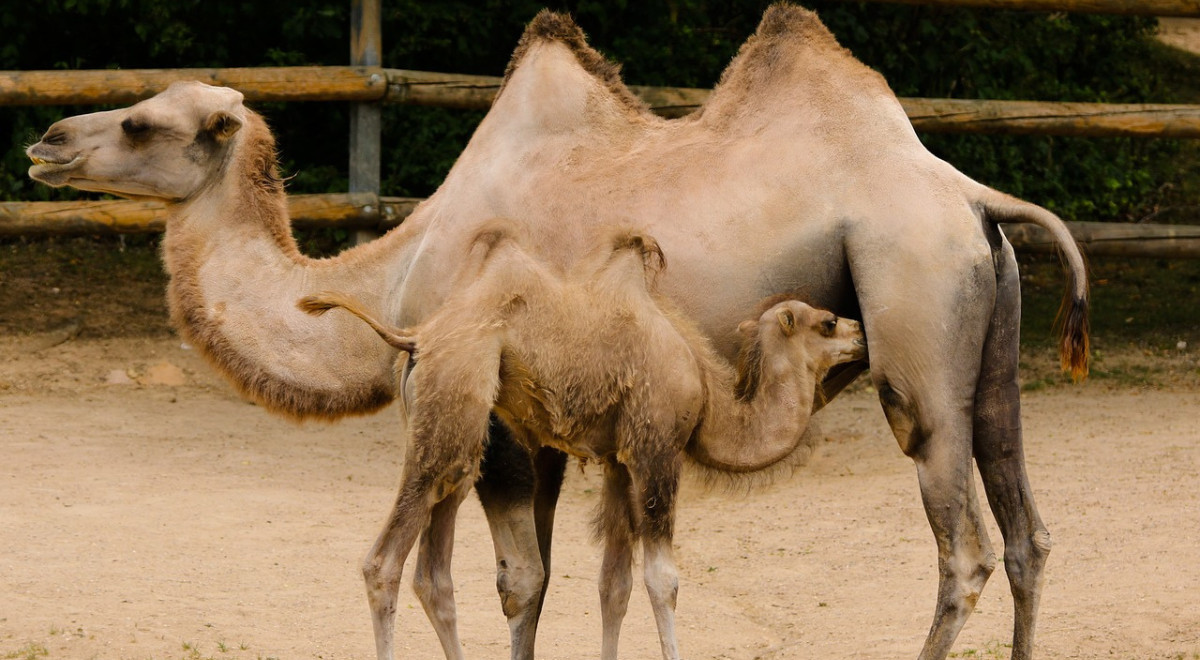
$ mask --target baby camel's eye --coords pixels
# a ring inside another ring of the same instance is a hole
[[[828,335],[833,334],[836,329],[837,319],[835,316],[826,319],[821,322],[821,329],[823,334]]]

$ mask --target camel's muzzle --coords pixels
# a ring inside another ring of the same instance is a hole
[[[75,169],[82,159],[80,155],[74,155],[68,158],[49,155],[36,155],[31,152],[39,145],[35,145],[26,152],[33,164],[28,170],[28,175],[35,180],[51,186],[61,186],[66,184],[69,172]]]

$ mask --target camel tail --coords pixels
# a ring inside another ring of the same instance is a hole
[[[415,339],[403,335],[398,331],[383,325],[361,309],[361,304],[351,297],[333,292],[324,292],[304,297],[298,301],[297,307],[301,310],[315,316],[320,316],[332,309],[341,308],[353,314],[366,323],[388,344],[400,350],[412,354],[416,353],[416,346]]]
[[[1086,263],[1083,254],[1066,225],[1058,216],[1040,207],[993,190],[988,189],[982,203],[988,218],[994,222],[1031,223],[1043,228],[1051,234],[1058,246],[1067,266],[1068,284],[1055,322],[1060,338],[1060,361],[1063,371],[1068,372],[1076,382],[1087,379],[1090,353],[1089,288]]]

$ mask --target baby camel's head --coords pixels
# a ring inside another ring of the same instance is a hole
[[[784,375],[802,370],[812,375],[819,381],[830,368],[838,364],[863,359],[867,354],[867,346],[861,323],[852,319],[840,318],[828,311],[815,308],[798,300],[786,300],[770,306],[757,320],[744,321],[739,327],[744,343],[739,359],[737,393],[744,400],[753,399],[763,374]]]

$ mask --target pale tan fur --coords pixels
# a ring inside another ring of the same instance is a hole
[[[866,356],[860,324],[793,300],[778,301],[740,328],[752,359],[741,360],[738,374],[714,352],[699,331],[649,288],[665,260],[654,239],[625,231],[600,244],[597,257],[584,257],[565,275],[557,275],[531,255],[499,225],[485,229],[488,245],[477,279],[454,295],[434,315],[415,329],[389,329],[343,292],[323,292],[300,300],[299,308],[318,315],[340,307],[363,320],[389,344],[412,353],[414,359],[399,361],[411,431],[399,503],[376,554],[368,560],[369,582],[398,580],[406,556],[434,505],[470,487],[477,478],[487,436],[489,412],[499,416],[531,453],[548,446],[605,466],[605,494],[597,519],[597,536],[607,546],[600,583],[604,631],[601,658],[616,658],[619,632],[627,601],[632,545],[641,539],[646,556],[646,584],[657,619],[664,658],[678,658],[673,619],[677,580],[672,553],[673,523],[679,470],[684,455],[715,471],[743,473],[767,469],[791,457],[806,430],[818,385],[830,367]],[[734,382],[754,382],[752,389],[735,392]]]
[[[414,326],[431,317],[470,277],[461,264],[482,223],[504,216],[521,225],[527,250],[555,272],[567,273],[605,229],[632,226],[658,240],[673,263],[659,278],[659,291],[700,328],[719,354],[732,360],[742,342],[734,328],[763,298],[781,293],[862,321],[871,343],[870,375],[899,446],[916,463],[923,501],[938,548],[939,597],[921,657],[945,659],[995,563],[971,473],[976,464],[1004,539],[1004,564],[1014,596],[1013,659],[1029,659],[1049,542],[1024,467],[1018,376],[1019,280],[1011,247],[997,228],[997,222],[1031,222],[1049,229],[1063,247],[1069,275],[1062,356],[1076,373],[1085,370],[1087,282],[1081,255],[1058,217],[971,180],[924,149],[887,84],[838,45],[811,11],[776,4],[734,60],[704,108],[691,117],[668,122],[647,113],[566,17],[545,12],[532,23],[493,106],[439,190],[388,236],[325,261],[301,257],[290,235],[282,191],[261,181],[272,156],[259,125],[233,90],[183,83],[132,107],[65,119],[28,150],[31,176],[47,183],[168,202],[170,212],[164,244],[174,318],[184,332],[245,392],[274,410],[298,417],[334,417],[375,410],[395,395],[392,372],[396,351],[350,315],[307,316],[293,302],[312,290],[349,291],[390,326]],[[531,658],[548,565],[553,499],[541,481],[515,496],[483,500],[497,548],[498,582],[513,636],[513,656]],[[449,589],[418,589],[450,654],[456,642]],[[833,396],[868,366],[859,361],[830,370],[817,402]],[[446,585],[448,570],[434,553],[416,568],[418,585]],[[438,530],[452,529],[453,506],[435,508],[430,547],[446,542]],[[381,658],[391,654],[391,628],[376,629]],[[492,471],[483,477],[505,485],[511,476]]]

